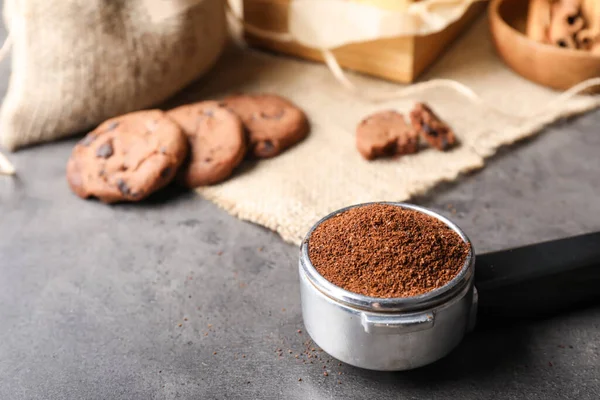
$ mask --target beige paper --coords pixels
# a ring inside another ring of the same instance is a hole
[[[312,124],[311,134],[305,141],[276,158],[246,164],[230,179],[222,184],[197,190],[236,217],[260,224],[277,232],[287,241],[298,244],[313,223],[330,212],[352,204],[370,201],[405,201],[428,190],[438,183],[457,179],[461,174],[484,166],[486,157],[493,155],[499,147],[532,135],[558,118],[582,112],[600,106],[600,97],[582,96],[566,101],[557,108],[531,118],[516,121],[487,113],[453,90],[421,90],[411,98],[376,104],[356,98],[332,78],[330,71],[323,65],[241,51],[228,54],[209,77],[198,84],[197,99],[215,98],[235,91],[274,92],[290,98],[306,111]],[[487,102],[506,111],[521,114],[536,113],[557,97],[558,93],[525,80],[507,68],[494,51],[486,18],[482,17],[429,71],[423,79],[442,78],[454,79],[469,86]],[[394,109],[404,113],[411,109],[415,101],[428,101],[455,129],[462,145],[447,154],[429,148],[416,154],[396,159],[383,159],[370,162],[363,160],[355,148],[355,127],[363,117],[375,111]],[[356,84],[374,91],[388,91],[398,89],[399,85],[355,74],[348,75]],[[417,83],[415,89],[424,87]]]
[[[146,9],[153,22],[160,22],[185,12],[192,7],[197,5],[204,0],[144,0]]]
[[[394,9],[390,7],[377,7],[366,1],[330,0],[291,0],[288,17],[288,29],[293,38],[299,43],[309,47],[324,49],[335,48],[349,43],[366,41],[384,38],[412,35],[424,35],[434,33],[442,30],[461,17],[472,3],[483,0],[425,0],[408,4],[401,2],[405,6],[399,9]]]

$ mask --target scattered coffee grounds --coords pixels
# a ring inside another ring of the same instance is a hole
[[[317,270],[325,279],[346,290],[368,296],[383,298],[399,298],[419,295],[443,286],[453,279],[459,272],[463,266],[470,249],[457,233],[435,218],[416,211],[385,204],[372,204],[350,209],[325,221],[315,229],[309,239],[309,258]]]

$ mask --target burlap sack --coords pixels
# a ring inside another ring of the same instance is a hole
[[[12,75],[0,115],[0,145],[12,150],[28,145],[54,140],[89,128],[110,117],[135,110],[154,106],[181,89],[207,70],[215,62],[223,47],[227,36],[223,0],[80,0],[58,1],[36,0],[6,0],[4,11],[5,22],[12,42]]]

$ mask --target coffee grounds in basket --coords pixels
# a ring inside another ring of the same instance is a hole
[[[385,204],[371,204],[350,209],[331,218],[322,223],[313,231],[308,241],[309,258],[316,269],[325,279],[346,290],[368,296],[382,298],[394,298],[409,297],[423,294],[445,285],[457,275],[464,264],[470,248],[457,233],[436,218],[420,212]]]

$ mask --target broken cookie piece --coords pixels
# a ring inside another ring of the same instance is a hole
[[[444,151],[449,149],[456,144],[456,138],[452,129],[433,112],[430,107],[423,103],[417,103],[410,113],[410,117],[413,128],[432,146],[439,150]]]
[[[368,160],[372,160],[376,158],[388,156],[396,156],[414,153],[418,151],[418,133],[408,124],[407,124],[403,115],[392,110],[372,114],[361,121],[357,127],[356,132],[356,145],[358,150],[363,157]]]

